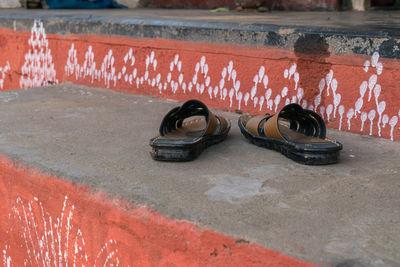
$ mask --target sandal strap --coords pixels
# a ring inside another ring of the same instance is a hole
[[[264,126],[264,132],[265,136],[272,138],[283,140],[287,140],[289,138],[281,134],[279,127],[279,119],[284,119],[290,123],[290,129],[303,134],[307,136],[311,136],[318,137],[325,140],[326,134],[326,127],[324,122],[322,118],[316,113],[310,110],[303,109],[302,107],[297,104],[290,104],[283,107],[279,112],[268,118]]]
[[[216,117],[212,112],[208,111],[208,120],[206,116],[206,121],[207,125],[205,130],[203,134],[203,136],[209,135],[213,134],[216,130],[219,124],[219,120]]]
[[[224,127],[226,120],[216,116],[211,112],[209,110],[206,105],[201,102],[193,99],[186,102],[180,107],[176,107],[171,110],[166,114],[161,123],[159,131],[161,136],[164,136],[170,132],[178,128],[182,127],[183,121],[187,118],[194,116],[204,116],[206,121],[206,128],[203,135],[209,135],[214,133],[221,122],[220,130]]]
[[[225,120],[225,118],[221,116],[216,115],[214,116],[218,119],[220,127],[220,128],[218,132],[218,133],[222,133],[223,132],[228,128],[229,124],[227,120],[226,118]]]
[[[251,133],[256,136],[262,136],[262,127],[260,127],[261,123],[268,117],[271,116],[268,114],[264,114],[266,115],[258,115],[250,118],[247,122],[245,128]]]
[[[304,110],[306,112],[315,119],[318,124],[318,127],[317,127],[319,131],[317,136],[322,139],[325,139],[326,137],[326,126],[324,121],[320,115],[315,112],[311,110],[306,110],[308,109]]]

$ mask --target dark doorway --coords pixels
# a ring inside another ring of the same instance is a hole
[[[395,0],[372,0],[372,6],[380,7],[383,6],[393,6],[395,4]]]

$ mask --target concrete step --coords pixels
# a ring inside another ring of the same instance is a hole
[[[0,202],[0,242],[5,266],[76,265],[203,266],[304,266],[312,264],[342,266],[399,266],[399,182],[399,143],[373,137],[399,140],[400,95],[397,78],[399,74],[399,14],[395,12],[337,13],[273,13],[259,14],[235,13],[214,14],[207,11],[138,9],[96,11],[0,10],[0,90],[1,132],[0,141]],[[320,113],[331,129],[328,134],[344,143],[341,163],[335,165],[316,167],[298,165],[278,153],[254,146],[245,141],[235,126],[227,141],[206,150],[196,161],[180,164],[153,162],[148,154],[148,140],[156,134],[162,116],[175,105],[192,98],[199,99],[231,119],[234,127],[239,115],[232,112],[257,114],[272,113],[287,103],[294,102]]]
[[[17,267],[23,258],[25,247],[17,249],[18,241],[43,254],[47,251],[39,246],[34,233],[41,238],[45,227],[61,221],[65,225],[54,230],[65,240],[70,231],[71,248],[79,229],[87,246],[80,244],[92,264],[102,245],[110,240],[107,256],[117,255],[121,266],[135,263],[144,266],[172,262],[179,266],[228,266],[306,266],[308,262],[324,266],[398,266],[400,262],[399,248],[400,232],[399,196],[400,191],[399,172],[400,143],[329,129],[328,135],[342,142],[344,146],[339,164],[324,166],[307,166],[298,164],[276,152],[252,145],[241,134],[236,124],[239,114],[225,112],[216,112],[232,120],[232,128],[227,140],[206,150],[195,161],[183,163],[154,162],[150,156],[149,139],[156,135],[163,115],[179,102],[66,83],[61,85],[4,92],[0,93],[1,132],[0,153],[9,159],[0,161],[0,193],[1,207],[0,247],[6,247]],[[78,257],[67,245],[68,259]],[[30,245],[29,230],[34,239]],[[301,262],[280,254],[298,258]],[[115,248],[120,251],[110,255]],[[207,228],[225,235],[218,235]],[[54,175],[47,178],[43,173]]]
[[[0,88],[5,90],[52,84],[68,81],[138,94],[142,94],[183,101],[192,98],[198,98],[216,109],[245,112],[255,114],[272,113],[287,103],[295,102],[320,113],[328,123],[328,127],[350,132],[396,140],[400,139],[399,123],[400,101],[397,78],[399,74],[399,13],[387,11],[358,13],[350,12],[329,13],[325,12],[301,13],[275,12],[263,14],[229,12],[218,14],[197,10],[172,10],[138,9],[134,10],[78,11],[36,11],[14,10],[0,11],[1,51],[2,55]]]

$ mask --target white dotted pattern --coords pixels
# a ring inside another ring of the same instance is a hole
[[[48,42],[44,27],[42,22],[35,20],[31,32],[31,36],[28,42],[29,46],[28,53],[25,54],[25,60],[24,64],[21,69],[20,86],[22,88],[27,88],[39,86],[44,86],[48,85],[57,84],[56,73],[54,66],[51,50],[48,45]]]

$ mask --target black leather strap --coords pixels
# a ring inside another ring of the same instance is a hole
[[[318,124],[318,131],[319,129],[318,135],[314,135],[317,137],[317,136],[322,139],[325,139],[326,137],[326,126],[324,121],[321,117],[320,115],[315,112],[311,110],[305,110],[305,112],[306,112],[316,120]]]
[[[271,117],[273,117],[270,114],[266,113],[264,118],[261,120],[260,121],[258,125],[257,130],[259,136],[265,136],[264,127],[265,122]]]
[[[193,99],[186,102],[180,107],[174,108],[166,114],[161,123],[159,131],[161,136],[165,136],[168,133],[176,129],[181,127],[184,120],[185,119],[192,116],[204,116],[206,120],[207,126],[209,122],[209,111],[206,105],[201,102]]]
[[[289,122],[290,128],[294,131],[301,133],[307,136],[311,136],[318,137],[325,140],[326,134],[326,127],[324,122],[322,118],[318,114],[313,111],[304,109],[297,104],[292,103],[284,107],[277,114],[273,115],[278,117],[275,118],[276,124],[279,119],[283,119]],[[279,128],[278,124],[273,128],[277,131],[274,135],[278,136]],[[271,129],[272,125],[269,125],[269,135],[273,132]],[[260,136],[265,136],[265,133],[259,130]],[[272,117],[267,117],[265,121],[267,121]],[[278,129],[274,128],[278,127]]]

